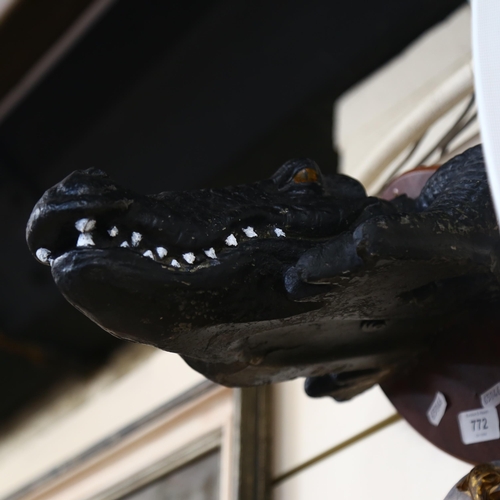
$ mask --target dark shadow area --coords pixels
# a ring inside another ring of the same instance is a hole
[[[75,169],[100,167],[122,184],[145,193],[245,182],[268,176],[290,157],[312,157],[325,172],[336,169],[336,157],[332,143],[333,102],[339,95],[400,52],[419,35],[451,13],[463,2],[458,0],[398,0],[343,2],[301,0],[272,2],[241,0],[167,2],[160,0],[118,0],[0,125],[0,183],[1,233],[5,242],[1,247],[0,374],[6,382],[0,397],[0,419],[5,418],[70,372],[84,373],[103,363],[120,343],[73,309],[55,288],[48,268],[42,267],[30,256],[23,237],[30,210],[44,191]],[[6,72],[16,59],[16,46],[10,46],[10,58],[0,57],[0,72]],[[12,87],[23,71],[12,69]],[[50,10],[38,14],[40,22],[52,15]],[[69,26],[75,12],[65,18]],[[33,20],[29,13],[26,26]]]

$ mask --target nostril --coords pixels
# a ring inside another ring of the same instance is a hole
[[[111,191],[117,191],[117,186],[111,180],[107,174],[101,170],[94,168],[84,170],[74,171],[59,183],[55,186],[47,191],[48,195],[67,196],[101,195]]]
[[[90,168],[79,172],[88,176],[101,177],[103,177],[108,178],[109,176],[103,171],[97,168]]]

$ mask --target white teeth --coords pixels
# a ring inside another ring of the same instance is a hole
[[[137,232],[132,232],[131,238],[132,246],[136,247],[136,245],[137,247],[142,239],[142,234]]]
[[[229,246],[237,246],[238,244],[236,239],[234,235],[232,234],[231,234],[226,238],[225,243]]]
[[[253,238],[258,236],[256,232],[254,231],[253,227],[249,226],[247,227],[242,229],[246,236],[250,238]]]
[[[95,244],[92,237],[89,233],[81,233],[78,238],[76,246],[79,247],[83,247],[94,246]]]
[[[91,219],[87,218],[82,218],[75,223],[75,227],[80,233],[84,233],[92,231],[95,228],[96,224],[96,220]]]
[[[183,257],[186,262],[190,264],[194,263],[195,259],[195,257],[194,253],[190,252],[183,254]]]
[[[166,256],[168,252],[166,248],[162,247],[157,247],[156,250],[157,253],[160,258],[164,258]]]
[[[144,256],[154,260],[154,256],[151,250],[148,250],[144,252],[143,255]]]
[[[51,254],[51,251],[45,248],[40,248],[36,250],[36,256],[40,262],[45,263],[47,263]]]
[[[176,259],[172,259],[171,264],[172,267],[180,268],[180,264],[179,263]]]
[[[207,250],[204,250],[204,252],[208,258],[215,259],[217,258],[216,253],[213,247]]]
[[[118,227],[114,226],[112,228],[108,230],[108,234],[112,237],[116,237],[119,233]]]
[[[274,231],[276,235],[276,236],[280,237],[284,237],[286,236],[283,230],[279,228],[275,228]]]
[[[130,246],[128,242],[127,241],[123,241],[120,245],[120,247],[124,248],[128,248]]]

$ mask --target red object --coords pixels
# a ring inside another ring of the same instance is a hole
[[[427,181],[434,173],[438,167],[437,165],[428,167],[422,166],[416,168],[390,181],[382,190],[379,196],[383,199],[390,200],[402,194],[406,194],[409,198],[417,198],[423,187]]]

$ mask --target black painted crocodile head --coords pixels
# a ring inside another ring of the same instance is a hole
[[[261,323],[279,319],[317,308],[317,304],[296,302],[291,298],[283,277],[304,252],[346,230],[356,219],[365,207],[377,200],[367,198],[361,185],[350,177],[339,175],[324,177],[314,161],[296,160],[284,164],[271,179],[233,188],[211,189],[188,192],[167,192],[151,196],[143,196],[118,186],[99,170],[76,171],[45,193],[34,209],[28,225],[27,236],[29,247],[41,262],[51,265],[53,277],[64,295],[73,305],[114,335],[133,341],[146,342],[164,349],[196,357],[206,350],[213,336],[204,334],[207,329],[221,325],[253,323],[259,331]],[[220,361],[231,361],[231,352],[226,358],[221,352]]]
[[[68,301],[112,334],[129,340],[146,343],[181,354],[188,363],[212,379],[230,385],[247,385],[336,372],[337,397],[348,397],[373,384],[422,348],[422,344],[441,327],[437,320],[429,330],[429,317],[439,316],[457,304],[435,284],[456,279],[455,288],[467,286],[478,297],[492,283],[489,264],[477,259],[464,267],[459,232],[451,231],[447,243],[460,249],[442,259],[420,255],[399,262],[404,247],[435,236],[435,227],[420,223],[421,232],[410,231],[413,221],[398,214],[402,206],[367,197],[360,183],[343,175],[323,176],[316,164],[309,160],[292,160],[281,167],[271,179],[243,186],[143,196],[118,186],[99,170],[75,172],[46,192],[36,205],[28,223],[27,238],[30,249],[40,261],[51,266],[54,280]],[[380,249],[380,235],[403,238],[399,243]],[[417,212],[425,208],[426,196],[419,207],[405,203]],[[473,266],[474,279],[461,282]]]

